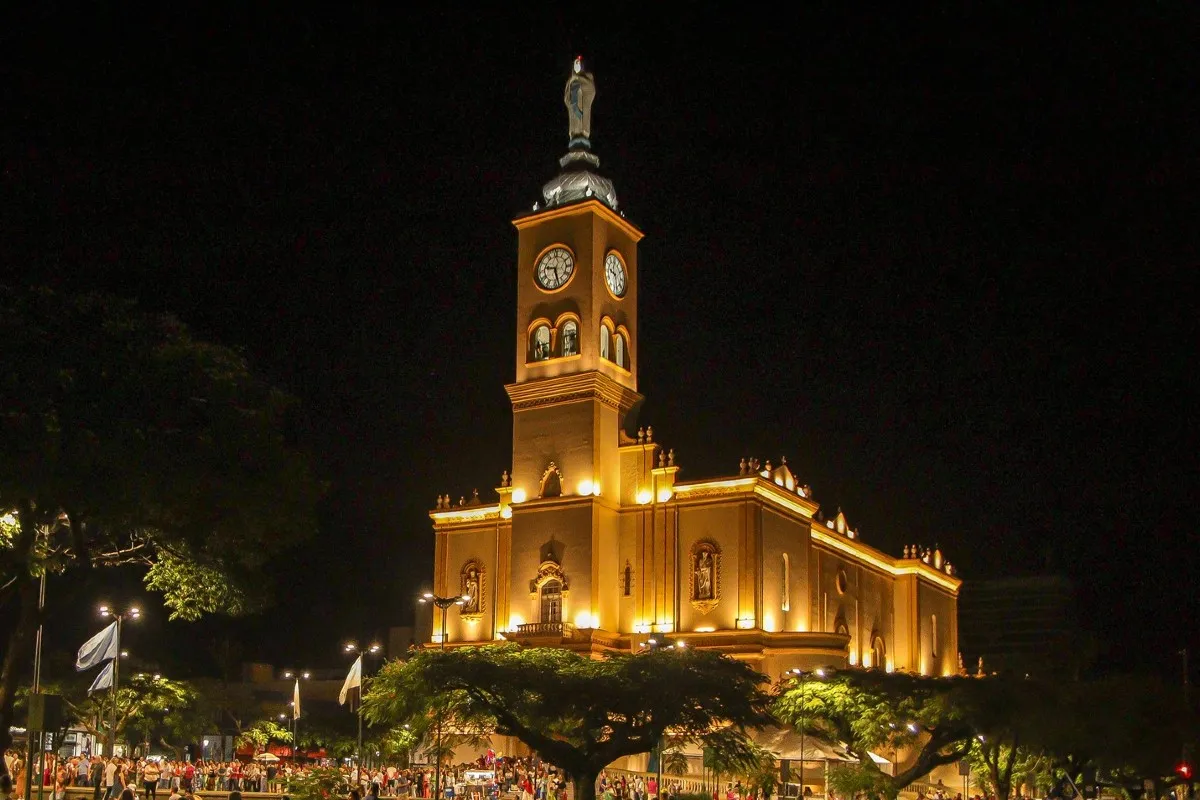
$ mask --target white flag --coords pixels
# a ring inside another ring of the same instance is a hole
[[[350,688],[361,687],[361,676],[362,656],[360,655],[356,660],[350,669],[344,682],[339,695],[339,704],[345,705]]]
[[[100,672],[97,677],[89,688],[88,693],[89,696],[96,692],[106,689],[111,688],[113,684],[113,673],[114,669],[112,660]]]
[[[119,649],[117,626],[118,622],[115,621],[84,643],[77,652],[76,671],[82,671],[95,666],[105,661],[117,658]]]
[[[301,718],[301,703],[299,685],[299,681],[298,678],[295,682],[293,705],[293,720]]]

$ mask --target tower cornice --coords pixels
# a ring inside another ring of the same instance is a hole
[[[590,371],[506,385],[506,389],[515,411],[519,411],[587,400],[595,400],[621,411],[626,411],[643,398],[641,394],[626,387],[599,371]]]
[[[593,213],[603,218],[619,229],[635,243],[639,242],[646,235],[622,216],[598,200],[590,199],[581,202],[551,207],[523,215],[512,220],[512,224],[519,230],[551,220]]]

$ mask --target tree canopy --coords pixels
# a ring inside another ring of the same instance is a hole
[[[592,800],[599,771],[621,756],[648,752],[658,746],[665,733],[719,746],[724,753],[744,753],[749,760],[759,755],[746,730],[771,723],[769,695],[761,688],[767,679],[748,665],[715,653],[688,649],[657,649],[638,654],[613,654],[597,661],[555,648],[526,648],[513,644],[491,646],[421,651],[405,661],[390,661],[372,681],[364,700],[364,716],[377,723],[422,722],[437,712],[445,715],[451,729],[486,730],[516,737],[573,778],[578,798]]]
[[[102,295],[62,296],[48,290],[16,291],[0,287],[0,514],[6,522],[0,541],[0,597],[5,613],[17,619],[0,668],[0,748],[7,746],[19,665],[25,664],[38,618],[36,579],[40,576],[131,564],[144,568],[147,587],[160,593],[173,618],[192,619],[210,612],[244,613],[265,600],[259,568],[272,556],[315,530],[314,508],[321,491],[306,455],[293,445],[288,434],[293,399],[252,374],[243,358],[232,350],[199,340],[170,316],[144,314],[125,301]]]
[[[832,672],[825,677],[809,676],[781,684],[774,710],[780,720],[810,734],[844,743],[857,761],[861,775],[846,778],[860,790],[873,786],[877,790],[869,793],[893,798],[899,791],[940,765],[956,762],[970,751],[975,732],[968,720],[964,694],[969,678],[934,678],[864,669],[847,669]],[[911,747],[916,755],[908,767],[894,776],[883,773],[870,756],[871,751],[893,753]]]

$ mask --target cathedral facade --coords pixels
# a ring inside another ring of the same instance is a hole
[[[610,651],[636,651],[654,641],[717,649],[750,662],[773,679],[793,668],[847,664],[941,676],[958,672],[957,601],[960,582],[940,552],[910,546],[894,557],[864,544],[841,512],[823,520],[818,504],[786,463],[743,461],[731,475],[681,481],[673,452],[655,441],[652,429],[631,429],[631,411],[638,404],[638,244],[644,235],[620,213],[613,183],[600,175],[590,142],[594,82],[577,59],[563,95],[569,118],[569,151],[560,161],[561,173],[543,187],[543,201],[514,221],[518,242],[518,291],[513,338],[516,379],[505,387],[513,407],[512,468],[501,477],[494,502],[440,497],[431,517],[435,534],[434,593],[467,596],[465,603],[434,614],[434,642],[445,628],[446,646],[507,640],[598,655]]]

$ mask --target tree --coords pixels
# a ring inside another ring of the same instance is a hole
[[[578,799],[594,800],[596,778],[605,767],[622,756],[650,752],[668,729],[675,735],[700,741],[721,738],[726,751],[755,752],[745,728],[770,724],[769,696],[760,688],[767,679],[747,665],[715,653],[693,650],[661,649],[634,655],[614,654],[596,661],[556,648],[523,648],[514,644],[447,650],[427,650],[414,655],[406,662],[389,661],[372,682],[364,701],[364,714],[374,722],[395,724],[445,713],[451,728],[475,728],[515,736],[572,778]]]
[[[899,791],[941,765],[957,762],[970,751],[975,733],[962,708],[962,692],[971,678],[935,678],[861,669],[838,670],[822,681],[813,679],[781,685],[774,710],[779,719],[808,733],[844,743],[859,764],[844,775],[846,783],[877,797],[895,798]],[[894,776],[884,774],[869,755],[872,750],[894,753],[910,747],[917,753],[910,766]]]
[[[123,679],[116,693],[115,730],[118,739],[128,731],[136,732],[139,741],[155,741],[162,737],[172,722],[177,725],[190,711],[196,702],[196,692],[189,682],[139,672]],[[62,694],[67,712],[74,723],[99,739],[105,739],[114,723],[112,690],[104,690],[88,696],[87,689],[94,676],[90,675],[84,680],[74,680],[53,688]]]
[[[0,288],[0,487],[0,517],[7,521],[0,537],[0,583],[5,616],[15,620],[0,665],[0,750],[9,746],[19,669],[27,662],[39,617],[37,580],[44,574],[81,574],[90,569],[135,565],[144,569],[146,587],[161,593],[172,618],[192,619],[211,612],[242,613],[263,602],[260,567],[274,554],[314,530],[314,505],[321,491],[307,460],[285,436],[293,399],[252,375],[241,355],[196,339],[174,318],[139,313],[127,302],[100,295],[62,297],[48,290],[21,292]]]
[[[292,736],[289,730],[270,719],[261,719],[254,722],[239,733],[236,742],[236,747],[251,747],[256,755],[267,748],[271,741],[291,742]]]

